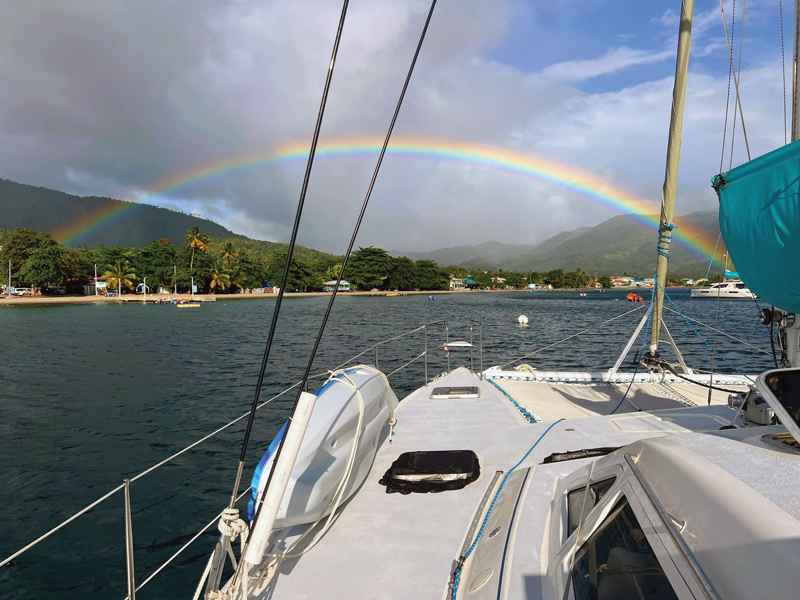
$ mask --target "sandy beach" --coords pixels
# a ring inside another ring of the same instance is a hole
[[[0,305],[49,305],[140,302],[144,301],[143,295],[126,294],[121,297],[93,296],[27,296],[23,297],[15,296],[0,296]],[[467,294],[511,292],[524,290],[459,291],[448,291],[424,291],[392,292],[340,292],[339,296],[388,296],[420,295],[435,296],[450,294]],[[236,300],[273,300],[277,298],[277,294],[254,294],[194,294],[194,300],[200,302],[208,302]],[[295,292],[285,294],[284,299],[296,298],[323,297],[331,296],[331,292]],[[189,299],[189,294],[147,294],[147,301],[179,299]]]

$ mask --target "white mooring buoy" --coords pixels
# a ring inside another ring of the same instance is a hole
[[[524,315],[520,315],[518,318],[518,323],[521,325],[527,325],[528,323],[528,317]]]

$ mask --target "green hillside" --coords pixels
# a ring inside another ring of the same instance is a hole
[[[167,238],[177,247],[184,245],[184,236],[191,227],[197,227],[221,244],[229,240],[257,255],[270,255],[277,251],[286,249],[287,244],[255,240],[234,233],[213,221],[167,209],[108,198],[77,196],[45,188],[18,183],[0,178],[0,230],[10,230],[20,227],[36,231],[50,231],[68,247],[138,247],[147,245],[152,240]],[[305,262],[315,263],[333,258],[330,254],[298,246],[294,256]],[[100,227],[84,228],[105,215],[117,215],[119,210],[123,216],[110,218]],[[65,239],[65,233],[80,229],[88,233],[74,239]]]
[[[508,262],[504,267],[513,270],[547,271],[558,268],[573,270],[579,267],[593,275],[628,272],[633,275],[645,277],[655,271],[657,235],[653,228],[642,224],[625,216],[617,216],[582,232],[547,251],[542,251],[547,242],[533,251]],[[670,274],[677,276],[696,276],[704,274],[711,256],[699,258],[677,243],[672,243],[670,257]],[[699,212],[674,219],[677,227],[690,222],[694,229],[702,232],[707,239],[716,239],[719,233],[719,226],[716,213],[710,212]],[[680,228],[674,234],[675,239],[680,237]],[[725,246],[721,243],[722,252]]]

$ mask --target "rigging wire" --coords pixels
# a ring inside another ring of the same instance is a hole
[[[511,364],[539,353],[545,350],[560,344],[571,339],[598,328],[608,323],[632,313],[643,309],[644,305],[638,307],[622,313],[597,324],[570,335],[562,339],[511,360],[498,366],[500,369]]]
[[[338,291],[341,282],[349,259],[351,254],[376,181],[411,78],[429,26],[436,4],[436,0],[432,0],[430,8],[410,66],[377,162],[375,169],[359,214],[346,252],[344,257],[337,282],[334,287],[321,324],[312,348],[302,381],[307,381]],[[276,451],[272,469],[266,484],[268,490],[283,448],[286,436],[284,436]],[[253,522],[257,521],[264,504],[260,503]],[[297,407],[300,395],[299,392],[292,410],[291,419]]]
[[[779,0],[780,21],[781,43],[782,66],[783,84],[783,105],[784,127],[784,144],[788,144],[788,133],[787,110],[786,87],[785,49],[784,35],[783,12],[782,0]]]
[[[704,278],[707,280],[714,261],[716,256],[716,252],[718,248],[721,237],[721,232],[720,232],[710,261],[707,271]],[[705,283],[703,282],[703,288]]]
[[[243,440],[237,472],[230,503],[230,508],[234,506],[237,493],[243,470],[250,437],[254,421],[256,408],[258,404],[268,362],[272,346],[290,269],[309,181],[321,128],[337,55],[347,12],[349,0],[344,0],[335,39],[313,135],[308,159],[288,249],[280,286],[273,313],[267,341],[260,368],[256,387]],[[308,374],[307,372],[300,388],[301,392],[307,384]]]
[[[733,68],[733,54],[731,40],[728,35],[728,31],[727,22],[724,10],[723,0],[719,0],[720,6],[729,54],[731,66],[731,70],[733,70],[733,80],[735,88],[740,118],[742,122],[742,130],[748,156],[748,160],[752,160],[749,146],[749,141],[747,133],[740,93],[738,76]],[[724,161],[724,144],[723,147],[723,158],[721,161],[720,172]],[[726,118],[727,116],[727,105],[726,107]]]
[[[710,383],[707,401],[709,406],[711,403],[711,395],[713,383],[717,337],[718,321],[720,302],[720,298],[722,286],[722,282],[720,281],[718,289],[715,316],[714,331],[714,335],[711,347],[712,352],[711,357],[711,370],[709,378]],[[727,258],[726,260],[726,267],[727,265]],[[723,282],[724,280],[724,273],[723,275]]]
[[[726,102],[725,117],[722,142],[720,165],[719,172],[722,173],[724,162],[724,155],[725,151],[728,122],[731,81],[733,70],[734,69],[732,51],[730,53],[729,70],[727,87]],[[731,30],[735,29],[735,0],[733,0],[732,17],[732,23]],[[727,37],[727,24],[726,26],[726,39]],[[735,121],[735,113],[734,115],[734,123]]]
[[[742,60],[742,56],[744,36],[744,30],[746,6],[746,0],[743,0],[742,9],[740,32],[739,63],[738,61],[737,77],[740,82],[741,76]],[[733,166],[733,162],[736,126],[736,110],[738,106],[739,97],[737,96],[734,108],[733,131],[732,129],[730,158],[729,171]],[[733,28],[730,35],[733,39]]]

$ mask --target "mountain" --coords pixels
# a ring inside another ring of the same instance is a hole
[[[432,260],[443,266],[452,265],[465,266],[469,263],[481,262],[480,266],[470,264],[470,268],[484,268],[482,264],[492,265],[511,260],[534,250],[537,245],[507,244],[493,241],[489,241],[475,246],[465,245],[446,248],[429,252],[404,252],[392,250],[388,252],[392,256],[405,256],[413,260]]]
[[[184,235],[194,225],[218,242],[231,240],[257,254],[268,254],[287,248],[286,244],[251,239],[234,233],[213,221],[154,206],[100,197],[81,197],[50,189],[23,184],[0,178],[0,230],[22,227],[37,231],[49,231],[68,247],[80,246],[87,247],[107,246],[140,247],[156,239],[168,238],[177,248],[184,244]],[[333,259],[334,255],[299,246],[295,249],[297,258],[307,263]]]
[[[170,210],[147,205],[100,197],[81,197],[45,188],[18,183],[0,178],[0,229],[23,227],[36,231],[49,231],[69,246],[143,246],[153,239],[168,238],[176,245],[182,245],[185,232],[195,225],[214,238],[232,238],[237,237],[234,233],[212,221]],[[85,235],[72,239],[74,231],[86,231]],[[106,219],[106,223],[101,227],[92,228],[92,224]],[[117,214],[123,214],[124,218],[113,219]]]
[[[612,218],[588,229],[548,250],[544,249],[547,242],[531,252],[509,261],[504,266],[511,270],[547,271],[558,268],[573,270],[579,267],[593,275],[627,273],[642,277],[651,276],[655,269],[657,236],[653,227],[641,223],[623,215]],[[670,274],[680,276],[697,276],[705,273],[711,257],[699,257],[685,249],[681,244],[673,242],[670,253]],[[674,222],[678,229],[673,237],[680,238],[680,226],[689,226],[707,240],[716,240],[719,233],[717,214],[709,210],[675,218]],[[720,252],[725,252],[724,244],[720,242]]]
[[[655,268],[657,235],[653,227],[632,219],[630,215],[620,215],[592,227],[585,227],[557,234],[536,245],[517,245],[488,242],[474,246],[460,246],[423,253],[405,253],[392,250],[391,255],[405,255],[411,258],[435,260],[441,266],[456,265],[467,268],[493,270],[500,268],[508,270],[544,272],[559,268],[570,270],[580,268],[593,275],[628,273],[644,277],[651,275]],[[672,243],[669,273],[680,276],[697,276],[706,272],[710,256],[700,258],[684,249],[680,244]],[[706,211],[675,218],[676,226],[689,225],[707,240],[715,240],[720,233],[716,212]],[[679,238],[681,234],[679,228],[674,237]],[[724,252],[724,244],[720,243],[720,252]]]

